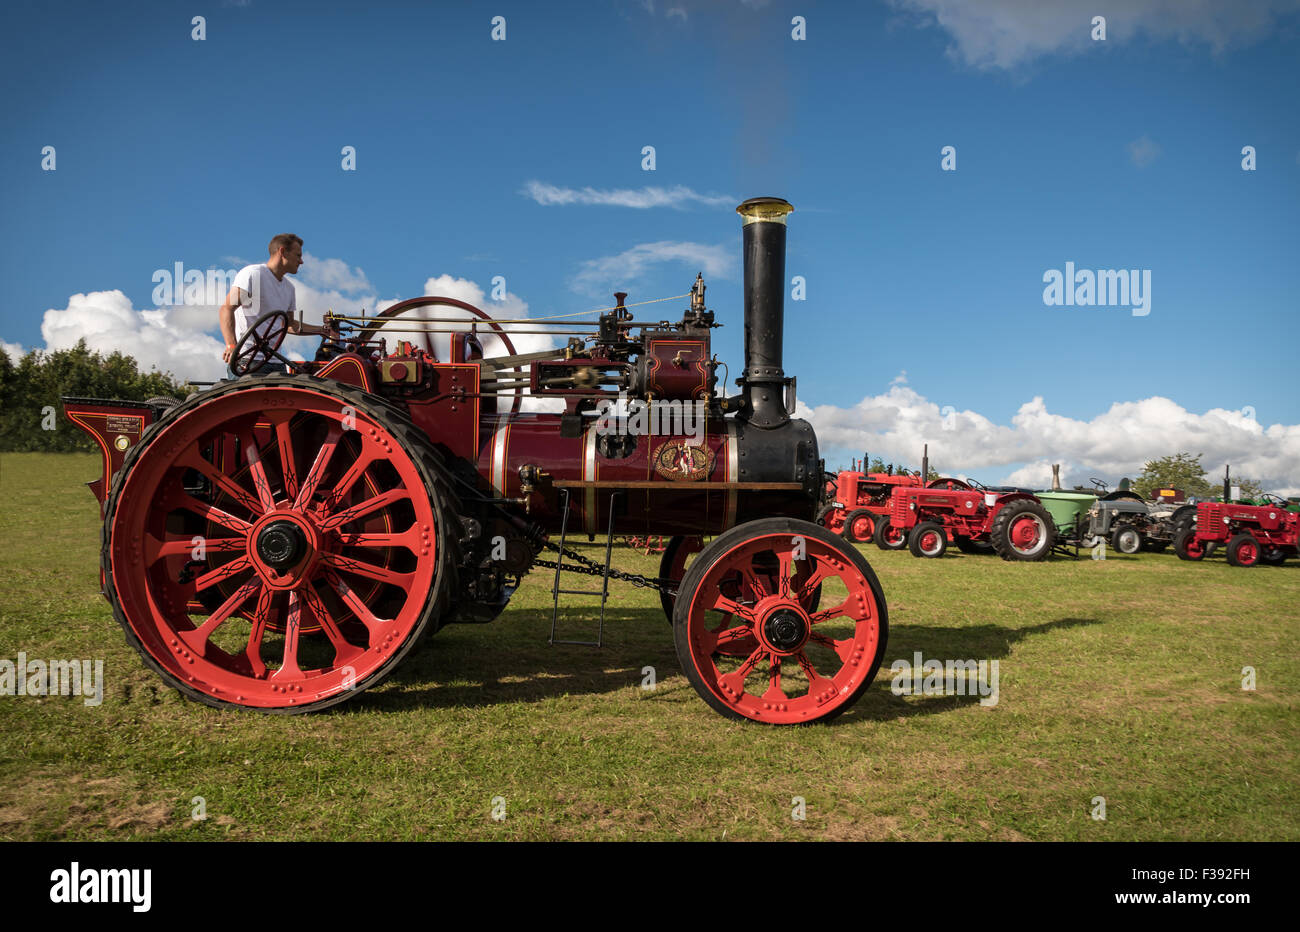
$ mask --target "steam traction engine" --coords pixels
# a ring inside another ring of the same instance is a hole
[[[886,603],[872,568],[853,547],[811,522],[824,479],[812,426],[789,416],[793,383],[782,370],[784,256],[788,202],[761,197],[743,203],[745,362],[737,396],[719,395],[709,336],[715,322],[699,278],[680,322],[637,323],[622,300],[593,322],[508,322],[569,337],[561,349],[518,355],[503,323],[463,303],[432,297],[403,302],[374,317],[326,317],[334,329],[311,362],[289,364],[289,375],[252,375],[279,348],[289,321],[283,311],[264,314],[235,349],[235,371],[248,373],[170,406],[65,398],[65,411],[103,448],[105,475],[90,485],[102,504],[102,588],[130,643],[171,686],[205,704],[290,713],[324,709],[384,680],[424,635],[452,622],[487,622],[502,612],[523,576],[536,566],[572,567],[591,572],[594,563],[563,545],[568,534],[671,536],[658,580],[638,580],[659,588],[684,673],[706,703],[725,716],[776,724],[822,721],[846,710],[868,688],[880,664],[887,636]],[[694,402],[704,414],[703,429],[649,433],[635,428],[641,415]],[[536,397],[560,399],[562,413],[518,413],[523,387]],[[444,318],[447,304],[474,315],[468,328]],[[449,359],[435,355],[430,333],[449,334]],[[423,333],[427,349],[401,338],[390,352],[387,336]],[[607,409],[621,392],[643,409]],[[484,356],[484,340],[505,347],[505,355]]]

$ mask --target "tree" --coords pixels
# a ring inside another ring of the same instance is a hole
[[[68,396],[143,401],[156,396],[184,397],[193,387],[178,382],[168,373],[151,372],[141,373],[133,357],[116,352],[107,357],[90,352],[82,339],[72,349],[49,352],[32,350],[14,364],[0,351],[0,451],[91,451],[98,449],[91,438],[68,420],[63,412],[61,397]]]
[[[1157,488],[1175,488],[1183,490],[1185,494],[1202,500],[1214,497],[1221,490],[1209,481],[1200,462],[1202,454],[1192,455],[1184,451],[1177,454],[1149,461],[1144,466],[1144,471],[1133,484],[1133,490],[1145,498],[1152,498]]]

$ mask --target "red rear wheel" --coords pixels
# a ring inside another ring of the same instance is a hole
[[[827,720],[845,711],[871,683],[882,659],[887,633],[887,612],[883,594],[870,566],[856,550],[811,523],[789,519],[763,519],[730,530],[706,547],[684,577],[674,615],[674,637],[679,659],[694,688],[711,707],[728,717],[774,724],[796,724]],[[819,611],[812,608],[816,591],[831,606]]]
[[[272,377],[228,383],[173,409],[127,458],[109,501],[103,562],[111,601],[130,641],[168,682],[193,698],[214,705],[230,704],[269,711],[306,711],[340,702],[385,677],[445,606],[447,561],[440,476],[434,455],[400,414],[358,392],[325,381]]]

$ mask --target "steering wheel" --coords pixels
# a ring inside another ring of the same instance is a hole
[[[1264,500],[1275,504],[1285,509],[1290,503],[1280,496],[1273,493],[1263,492],[1260,497]]]
[[[1097,478],[1090,478],[1090,481],[1095,488],[1101,492],[1105,493],[1109,491],[1108,487],[1108,483],[1101,479]]]
[[[288,331],[288,312],[281,310],[274,310],[263,313],[253,322],[237,344],[231,358],[230,369],[237,377],[258,371],[274,356],[289,365],[293,364],[277,352]],[[263,325],[267,325],[265,333],[259,331]]]
[[[971,490],[972,486],[966,482],[957,478],[943,477],[930,481],[925,487],[929,489],[960,490]]]

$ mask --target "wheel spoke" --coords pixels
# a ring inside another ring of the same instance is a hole
[[[762,696],[763,700],[769,702],[778,702],[788,698],[781,687],[781,656],[772,654],[769,661],[769,686]]]
[[[823,677],[818,673],[805,651],[800,651],[795,657],[796,661],[808,680],[808,696],[833,688],[833,683],[828,679]]]
[[[339,533],[337,538],[339,545],[368,548],[388,548],[401,547],[416,553],[420,548],[421,539],[417,526],[413,525],[407,531],[400,533],[357,533],[345,532]]]
[[[198,577],[195,581],[195,592],[201,592],[220,582],[231,579],[253,568],[251,563],[245,556],[229,562]]]
[[[292,412],[277,412],[268,416],[275,428],[280,458],[281,474],[286,496],[295,501],[298,491],[298,484],[295,457],[289,423],[293,416]]]
[[[755,602],[775,593],[770,591],[766,581],[751,566],[745,567],[742,573],[743,584],[748,587]]]
[[[249,466],[255,489],[264,512],[274,510],[275,502],[266,473],[261,460],[260,451],[253,435],[250,431],[242,436],[241,440]]]
[[[399,487],[384,492],[365,501],[338,512],[331,516],[320,525],[320,529],[327,532],[339,528],[388,506],[404,500],[409,500],[410,496],[406,489]]]
[[[342,432],[341,426],[332,423],[328,430],[315,460],[306,476],[294,502],[294,508],[301,510],[309,503],[320,485],[324,480],[325,474]]]
[[[849,599],[847,599],[837,606],[820,611],[815,613],[810,616],[810,624],[814,625],[840,617],[847,617],[849,608]]]
[[[832,649],[840,658],[842,662],[847,663],[853,651],[854,641],[850,639],[836,640],[813,631],[810,635],[810,640]]]
[[[194,469],[210,481],[221,491],[236,501],[254,515],[263,514],[263,507],[259,499],[201,456],[196,448],[181,464]]]
[[[370,631],[372,644],[384,627],[391,624],[392,620],[378,618],[347,584],[331,569],[326,569],[324,574],[327,582],[366,627]]]
[[[345,639],[337,623],[310,582],[301,589],[309,611],[329,639],[335,650],[335,667],[342,666],[364,653],[364,648],[349,642]]]
[[[782,550],[777,554],[779,566],[776,589],[773,594],[785,597],[789,596],[791,584],[792,556],[788,550]]]
[[[373,461],[375,457],[369,447],[365,447],[346,471],[334,485],[326,501],[326,509],[331,512],[338,508],[346,498],[353,487]]]
[[[151,534],[145,534],[145,565],[149,566],[161,559],[173,556],[190,556],[201,546],[205,553],[243,552],[247,546],[246,538],[200,538],[201,544],[195,544],[192,536],[175,539],[164,542]]]
[[[252,623],[245,651],[245,657],[255,677],[262,678],[266,677],[267,669],[261,657],[261,643],[264,638],[269,619],[274,593],[269,587],[264,587],[261,591],[252,619]]]
[[[754,650],[744,662],[734,672],[720,676],[719,681],[726,687],[731,702],[736,703],[745,695],[745,680],[755,667],[768,653],[765,648],[760,647]]]
[[[288,597],[288,609],[286,619],[286,628],[284,640],[284,653],[281,667],[272,674],[270,680],[302,678],[303,672],[299,667],[297,657],[300,631],[301,602],[296,591],[290,591]]]
[[[821,562],[810,557],[809,562],[813,563],[813,567],[795,586],[796,599],[802,604],[810,604],[809,600],[814,596],[818,587],[833,574],[830,568]]]
[[[188,510],[210,521],[242,535],[246,538],[252,527],[250,523],[234,516],[214,505],[203,503],[187,493],[180,493],[174,497],[175,507]]]
[[[178,632],[179,636],[195,653],[204,654],[209,639],[214,631],[227,621],[238,608],[262,587],[260,580],[255,577],[247,582],[231,596],[198,627],[188,631]]]
[[[414,573],[402,573],[337,554],[325,554],[324,561],[336,569],[388,584],[396,586],[406,592],[410,590],[414,577]]]

